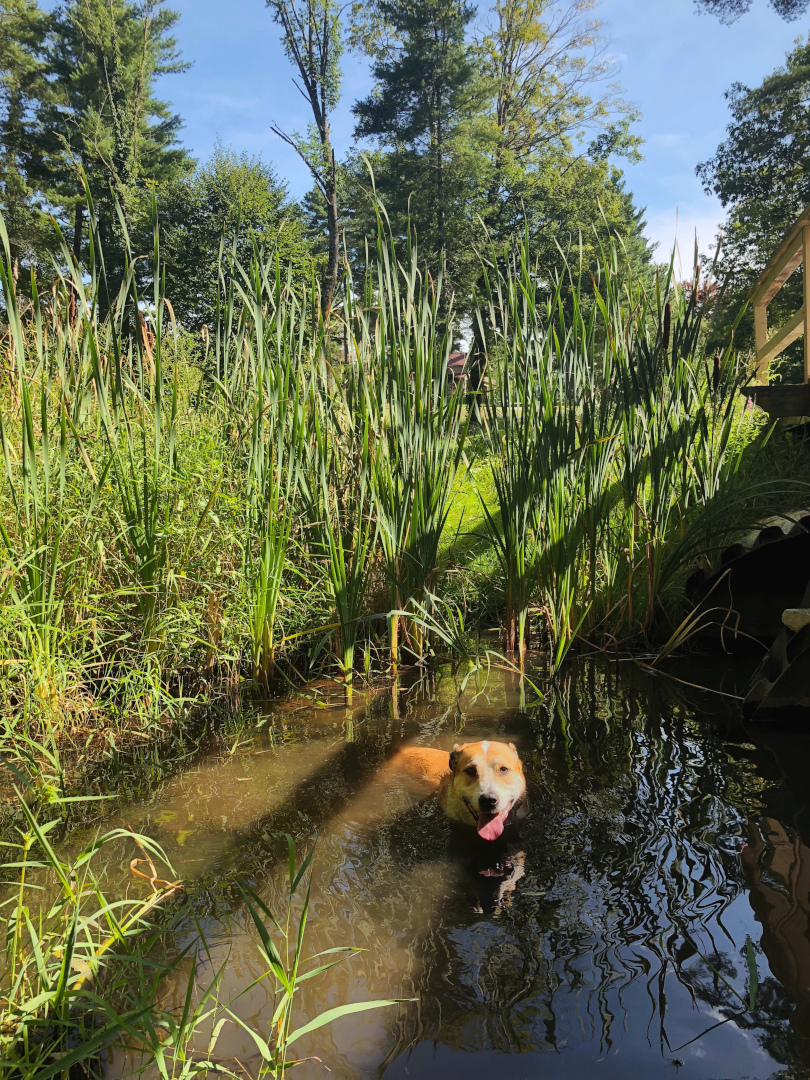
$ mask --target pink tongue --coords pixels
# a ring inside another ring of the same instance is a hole
[[[491,841],[497,839],[503,832],[505,819],[508,813],[508,808],[496,815],[491,815],[480,811],[477,826],[477,832],[481,838]]]

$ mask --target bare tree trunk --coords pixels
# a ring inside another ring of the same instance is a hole
[[[436,130],[437,166],[437,230],[440,252],[440,263],[443,275],[446,271],[446,231],[445,198],[443,163],[443,131],[441,115],[441,92],[439,88]]]

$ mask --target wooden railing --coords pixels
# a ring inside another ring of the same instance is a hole
[[[804,333],[804,382],[810,382],[810,205],[803,212],[761,274],[751,293],[751,302],[754,310],[755,340],[757,355],[757,383],[767,384],[767,368],[769,361],[783,351],[800,335]],[[767,312],[768,306],[789,277],[803,262],[803,306],[772,336],[768,339]]]

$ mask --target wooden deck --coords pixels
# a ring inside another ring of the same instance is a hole
[[[810,204],[804,210],[761,274],[750,295],[754,313],[755,342],[757,358],[756,380],[757,386],[745,388],[742,392],[755,400],[757,404],[773,417],[796,416],[810,416]],[[800,309],[769,337],[768,332],[768,306],[791,275],[803,263],[803,303]],[[782,384],[768,386],[768,363],[782,352],[800,335],[804,335],[804,382],[799,384]]]

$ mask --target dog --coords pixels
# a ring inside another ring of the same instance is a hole
[[[440,806],[450,820],[466,826],[473,826],[481,839],[492,842],[499,838],[507,825],[520,821],[527,813],[526,785],[522,764],[513,743],[481,741],[462,745],[456,744],[449,756],[442,750],[420,747],[410,747],[402,750],[387,764],[387,770],[398,772],[428,783],[436,790]]]

